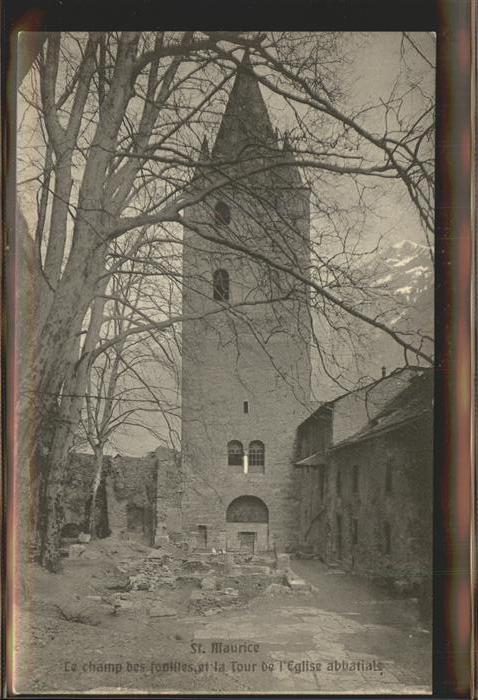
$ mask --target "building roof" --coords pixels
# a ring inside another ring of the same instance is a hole
[[[324,463],[326,459],[326,455],[323,450],[321,450],[305,458],[295,462],[295,466],[320,466]]]
[[[432,413],[433,407],[433,369],[423,369],[423,371],[415,376],[405,388],[386,405],[384,409],[373,418],[366,427],[344,440],[332,446],[331,450],[337,450],[343,447],[373,438],[380,434],[401,428],[404,425],[415,421],[421,417]]]
[[[350,396],[362,392],[367,392],[380,385],[387,383],[391,377],[396,377],[404,373],[410,373],[412,377],[415,374],[419,375],[428,370],[424,369],[426,368],[415,366],[398,367],[386,376],[372,381],[365,385],[351,391],[343,393],[335,398],[325,402],[319,402],[319,404],[311,413],[308,417],[303,420],[299,427],[302,425],[318,416],[325,411],[329,412],[333,410],[335,405]]]

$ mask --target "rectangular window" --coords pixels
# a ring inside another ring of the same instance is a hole
[[[203,525],[198,525],[197,528],[197,547],[200,549],[207,549],[207,526]]]
[[[341,515],[337,514],[336,518],[337,538],[336,536],[337,550],[337,556],[340,560],[342,557],[342,520]]]
[[[352,544],[357,546],[358,542],[358,519],[354,518],[352,520]]]
[[[249,403],[248,401],[244,401],[243,404],[243,410],[244,414],[248,414],[249,412]]]
[[[386,465],[385,482],[385,492],[387,495],[391,495],[393,491],[393,463],[391,459],[389,459]]]
[[[353,469],[352,476],[352,485],[354,495],[359,493],[359,467],[358,465],[354,465],[352,469]]]
[[[391,527],[389,522],[385,522],[384,525],[383,531],[384,539],[384,554],[389,555],[391,552]]]

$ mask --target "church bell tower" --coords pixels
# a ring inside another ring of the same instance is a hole
[[[291,273],[305,274],[309,264],[309,191],[303,184],[286,137],[280,144],[247,53],[238,68],[213,149],[204,142],[197,172],[192,185],[198,201],[184,211],[182,362],[182,471],[183,477],[182,524],[197,549],[222,549],[255,553],[275,548],[279,551],[294,549],[296,542],[298,516],[294,485],[293,451],[296,428],[308,412],[310,388],[309,317],[306,286]]]

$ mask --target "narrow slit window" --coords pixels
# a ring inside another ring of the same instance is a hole
[[[352,544],[357,546],[358,542],[358,519],[354,518],[353,520],[352,518]]]
[[[391,527],[389,522],[385,522],[384,524],[383,533],[384,540],[383,544],[384,548],[384,554],[388,555],[391,554]]]
[[[243,410],[244,414],[248,414],[249,412],[249,403],[248,401],[244,401],[243,404]]]

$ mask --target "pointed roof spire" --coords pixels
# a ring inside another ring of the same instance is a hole
[[[233,156],[247,145],[257,146],[263,144],[269,146],[275,144],[274,132],[266,106],[250,58],[249,51],[245,50],[240,64],[237,69],[235,78],[212,152],[213,156],[225,157],[225,158]]]
[[[282,147],[283,152],[288,153],[292,153],[292,149],[289,137],[289,132],[285,130],[283,141],[283,149]]]
[[[208,140],[206,136],[204,136],[201,146],[200,153],[200,160],[205,160],[209,159],[210,155]]]
[[[250,58],[250,52],[249,47],[246,47],[244,51],[243,56],[241,62],[241,66],[243,66],[247,68],[252,69],[252,66]]]

